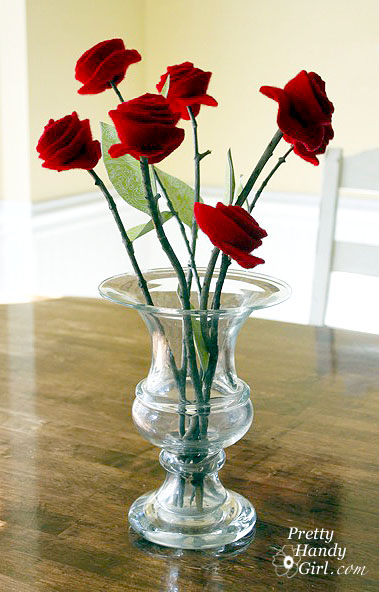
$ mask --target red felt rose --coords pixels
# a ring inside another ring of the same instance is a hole
[[[194,204],[194,212],[197,223],[201,229],[209,238],[213,244],[221,250],[224,254],[228,255],[244,268],[252,268],[259,264],[265,263],[263,259],[254,256],[249,253],[259,247],[262,243],[262,239],[267,236],[267,232],[263,230],[251,215],[246,210],[239,206],[233,205],[226,206],[220,202],[214,207],[197,202]]]
[[[279,103],[277,122],[285,140],[294,145],[294,151],[301,157],[315,165],[319,164],[316,155],[324,153],[327,145],[334,135],[331,123],[334,107],[326,95],[324,81],[316,73],[303,70],[285,85],[283,89],[269,86],[261,86],[260,92]]]
[[[56,121],[51,119],[45,127],[42,135],[37,145],[37,150],[41,159],[45,161],[42,166],[51,169],[59,171],[74,169],[78,168],[81,169],[90,170],[94,168],[98,162],[101,156],[101,151],[100,144],[97,140],[93,140],[88,119],[83,120],[79,120],[77,113],[75,112]]]
[[[184,130],[176,127],[179,117],[172,112],[167,101],[162,95],[147,93],[137,98],[119,104],[116,110],[111,110],[109,114],[114,123],[121,142],[110,147],[109,153],[112,158],[117,158],[127,153],[138,159],[145,156],[150,164],[159,162],[176,149],[182,142],[184,138]]]
[[[216,106],[218,105],[217,101],[206,93],[212,72],[205,72],[201,69],[195,68],[191,62],[185,62],[181,64],[168,67],[166,73],[162,75],[160,81],[156,86],[159,93],[161,91],[169,74],[170,78],[169,87],[167,98],[173,111],[180,114],[180,117],[186,120],[190,119],[188,112],[187,107],[191,107],[195,117],[198,115],[201,105]]]
[[[320,147],[312,151],[307,149],[303,143],[295,141],[289,139],[285,136],[282,137],[290,143],[293,143],[295,153],[305,160],[317,166],[319,162],[316,156],[324,153],[330,140],[333,138],[334,134],[331,124],[330,126],[325,126],[325,130],[324,139]]]
[[[126,50],[122,39],[111,39],[97,44],[88,50],[81,56],[77,62],[75,70],[75,79],[79,81],[84,85],[78,91],[79,94],[97,94],[111,87],[111,80],[116,86],[124,79],[127,68],[132,64],[141,61],[141,55],[135,50]]]

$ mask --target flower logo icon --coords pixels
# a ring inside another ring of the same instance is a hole
[[[276,573],[278,577],[282,577],[286,575],[288,578],[292,578],[298,571],[298,564],[300,560],[300,557],[296,557],[295,555],[293,546],[289,545],[284,545],[274,556],[272,562],[275,568]]]

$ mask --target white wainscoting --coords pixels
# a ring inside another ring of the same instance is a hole
[[[31,211],[27,205],[8,206],[5,202],[1,203],[0,247],[1,251],[0,300],[4,302],[26,300],[35,297],[85,296],[98,297],[97,286],[103,278],[132,269],[105,201],[100,194],[92,193],[36,204]],[[267,261],[255,271],[285,279],[292,287],[292,297],[280,306],[255,313],[261,317],[307,324],[309,314],[318,218],[318,200],[317,196],[266,193],[258,203],[254,214],[261,226],[267,230],[268,236],[257,253]],[[330,302],[326,324],[357,330],[379,333],[379,278],[337,273],[332,278]],[[337,227],[337,240],[354,240],[378,245],[379,202],[368,197],[356,199],[341,197]],[[167,264],[166,256],[161,251],[154,234],[150,234],[135,242],[136,253],[142,268],[161,267]],[[129,207],[118,197],[117,202],[127,228],[146,220],[145,215]],[[165,227],[174,246],[184,264],[188,258],[174,221],[170,220]],[[198,265],[206,265],[211,246],[207,238],[200,233],[198,248]],[[210,189],[205,192],[208,203],[213,204],[222,198],[222,190]]]

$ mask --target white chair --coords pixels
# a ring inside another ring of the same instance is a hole
[[[346,189],[379,191],[379,148],[343,158],[341,149],[333,148],[328,150],[325,158],[320,207],[319,223],[313,284],[310,323],[316,325],[324,325],[329,292],[330,276],[332,271],[355,273],[374,276],[379,276],[379,246],[349,242],[335,241],[335,228],[339,189]]]

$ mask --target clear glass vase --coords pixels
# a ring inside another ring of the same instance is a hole
[[[144,273],[154,306],[144,304],[137,277],[129,273],[104,280],[99,289],[102,296],[130,308],[138,310],[150,333],[152,349],[151,367],[148,376],[137,385],[132,414],[135,425],[144,438],[162,449],[159,459],[167,474],[164,483],[158,488],[139,497],[132,505],[129,512],[129,520],[133,529],[152,542],[171,547],[194,549],[217,547],[235,542],[252,531],[256,521],[256,513],[252,503],[236,492],[227,490],[219,480],[218,473],[225,461],[224,449],[242,438],[252,424],[253,412],[249,386],[237,376],[234,359],[236,338],[244,322],[254,310],[278,304],[289,296],[290,288],[282,281],[255,273],[229,270],[223,288],[220,310],[199,310],[197,293],[194,288],[191,294],[192,310],[181,310],[178,294],[178,280],[172,268],[154,270]],[[217,276],[215,272],[210,291],[209,303],[211,303]],[[199,269],[201,281],[206,270]]]

